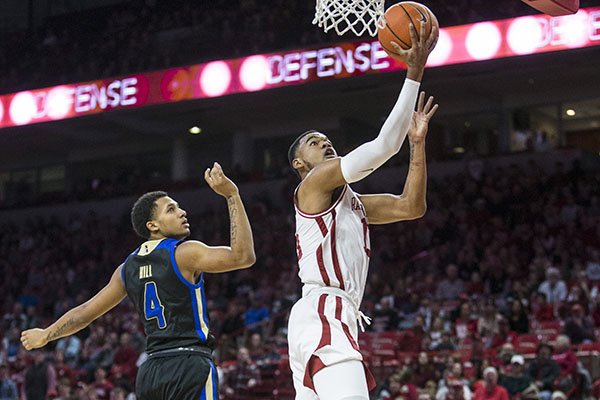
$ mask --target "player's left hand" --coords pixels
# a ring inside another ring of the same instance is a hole
[[[237,187],[224,173],[219,163],[215,162],[212,168],[207,168],[204,175],[206,181],[212,189],[214,191],[218,194],[226,198],[237,195],[239,191]]]
[[[48,343],[47,334],[44,329],[35,328],[24,331],[21,334],[21,342],[25,349],[29,351],[30,350],[39,348],[43,347]]]
[[[418,97],[417,109],[413,114],[410,127],[408,134],[409,140],[411,144],[416,144],[424,141],[428,130],[428,123],[437,110],[439,105],[433,103],[434,99],[431,95],[425,104],[425,93],[423,90]]]

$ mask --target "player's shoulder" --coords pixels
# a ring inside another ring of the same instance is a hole
[[[204,254],[208,250],[209,246],[202,242],[197,240],[186,240],[178,243],[175,249],[175,254],[178,262],[179,260],[185,258],[192,259],[196,259]]]

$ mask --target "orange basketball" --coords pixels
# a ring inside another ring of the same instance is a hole
[[[400,56],[390,42],[395,42],[404,49],[409,49],[411,46],[411,40],[409,28],[410,22],[415,26],[418,38],[420,31],[420,24],[422,20],[426,23],[425,30],[427,37],[432,34],[433,26],[439,27],[437,19],[433,13],[425,6],[419,3],[410,1],[405,1],[396,4],[388,8],[383,17],[385,25],[378,30],[378,38],[383,48],[391,57],[400,59]]]

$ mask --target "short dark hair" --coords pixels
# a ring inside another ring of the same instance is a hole
[[[292,143],[289,148],[288,153],[288,160],[290,165],[293,169],[293,161],[296,157],[296,152],[302,138],[309,134],[319,132],[315,130],[307,130],[299,135]]]
[[[543,348],[547,348],[550,352],[552,354],[554,350],[553,346],[547,342],[540,342],[536,350],[536,353],[539,353]]]
[[[137,199],[132,208],[131,213],[131,220],[133,229],[136,233],[136,234],[145,239],[150,239],[150,232],[147,227],[146,224],[154,215],[156,208],[156,200],[169,195],[163,191],[155,191],[146,193]]]

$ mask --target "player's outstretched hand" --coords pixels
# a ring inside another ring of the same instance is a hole
[[[23,331],[21,334],[21,342],[24,348],[29,351],[30,350],[39,348],[43,347],[48,343],[46,330],[42,329],[36,328]]]
[[[427,61],[429,55],[436,45],[439,35],[438,28],[433,25],[430,35],[426,36],[426,21],[420,21],[419,32],[417,35],[417,28],[411,23],[409,27],[410,36],[412,45],[409,49],[405,50],[397,43],[393,41],[390,42],[401,59],[404,60],[409,67],[423,68]]]
[[[206,181],[212,189],[214,191],[218,194],[224,197],[230,197],[238,194],[239,192],[237,187],[224,173],[219,163],[215,162],[212,168],[207,168],[204,175]]]
[[[408,132],[408,135],[410,143],[415,144],[424,141],[428,130],[428,123],[438,109],[438,104],[433,104],[434,97],[430,95],[426,103],[425,102],[426,93],[422,91],[419,96],[417,104],[417,109],[413,114],[410,128]]]

